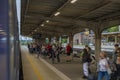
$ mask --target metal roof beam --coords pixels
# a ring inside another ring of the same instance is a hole
[[[99,21],[101,20],[105,20],[109,19],[107,20],[120,16],[120,11],[116,11],[118,12],[111,13],[101,17],[97,19],[94,19],[98,21],[99,19]]]
[[[67,5],[71,0],[67,0],[62,6],[58,8],[58,9],[54,12],[59,11]],[[53,17],[55,15],[53,14],[49,17]]]
[[[66,31],[65,29],[61,28],[53,28],[55,29],[51,28],[44,28],[43,30],[42,28],[42,33],[44,31],[45,32],[49,31],[61,33],[65,33],[63,32]],[[40,31],[41,31],[41,30],[40,29]]]
[[[28,8],[29,8],[29,2],[30,0],[28,0],[26,1],[25,13],[23,15],[26,15],[28,11]],[[25,22],[24,17],[22,17],[22,21]],[[24,21],[23,20],[24,20]]]
[[[112,27],[118,25],[120,25],[120,17],[116,18],[118,19],[111,20],[107,20],[102,22],[102,30]]]
[[[116,3],[120,3],[120,0],[108,0]]]
[[[38,15],[36,16],[25,16],[25,18],[29,18],[42,20],[47,20],[60,22],[67,23],[71,24],[74,23],[74,20],[72,19],[63,18],[55,17],[54,18],[42,16],[43,15]]]
[[[109,5],[112,1],[113,0],[105,0],[107,1],[103,1],[95,6],[95,7],[92,8],[84,14],[79,16],[79,17],[76,18],[78,19],[82,17],[90,14],[94,12],[99,9]]]

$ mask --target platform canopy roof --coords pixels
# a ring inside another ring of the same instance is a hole
[[[94,29],[96,24],[98,28],[100,23],[102,23],[100,24],[104,26],[99,26],[104,28],[105,28],[120,24],[120,0],[21,0],[21,35],[28,36],[33,36],[33,34],[37,34],[38,33],[46,35],[58,35],[67,34],[71,32],[74,33],[79,32],[85,28],[87,28]]]

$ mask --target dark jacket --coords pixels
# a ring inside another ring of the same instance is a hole
[[[92,60],[89,53],[85,50],[83,50],[82,61],[83,63],[87,62],[91,62]]]
[[[41,46],[40,45],[36,45],[36,49],[37,51],[41,51]]]

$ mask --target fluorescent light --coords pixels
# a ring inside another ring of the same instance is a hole
[[[76,2],[78,0],[72,0],[71,2],[72,4]]]
[[[0,30],[1,33],[3,30]]]
[[[47,23],[49,23],[49,20],[46,20]]]
[[[59,12],[57,12],[53,15],[56,16],[57,16],[61,13]]]
[[[35,32],[37,31],[36,29]]]
[[[41,24],[41,26],[44,26],[44,24]]]
[[[4,32],[0,32],[0,34],[5,35],[7,34]]]

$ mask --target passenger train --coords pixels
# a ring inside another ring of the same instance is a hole
[[[19,34],[18,21],[17,17],[16,4],[16,0],[0,0],[0,80],[19,80],[23,78],[19,77],[20,74],[21,76],[21,69],[20,71],[21,67],[20,53],[19,38]]]

